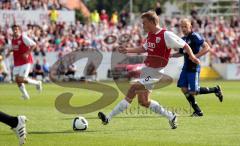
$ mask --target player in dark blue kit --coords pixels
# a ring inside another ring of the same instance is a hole
[[[201,69],[200,65],[194,63],[190,60],[189,59],[188,55],[185,53],[183,49],[180,49],[178,53],[172,54],[171,57],[179,57],[184,56],[184,63],[177,86],[180,88],[190,104],[194,110],[192,116],[203,116],[203,112],[202,111],[195,100],[194,96],[197,95],[202,94],[206,94],[215,93],[221,103],[223,101],[223,97],[220,86],[218,85],[215,87],[200,87],[199,84],[199,79],[200,69]],[[192,31],[192,26],[190,20],[186,19],[182,19],[180,23],[181,29],[184,35],[183,40],[188,43],[196,57],[200,57],[204,55],[208,52],[210,47],[198,33]]]

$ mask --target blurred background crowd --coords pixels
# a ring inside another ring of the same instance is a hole
[[[61,56],[76,50],[95,50],[111,52],[111,51],[115,51],[116,44],[108,45],[104,42],[104,38],[110,34],[113,35],[119,36],[123,34],[130,34],[131,40],[128,45],[134,47],[141,46],[145,38],[141,28],[141,23],[138,19],[140,13],[136,14],[135,21],[131,21],[131,15],[129,9],[122,9],[121,11],[113,10],[109,12],[103,8],[98,10],[90,10],[90,13],[87,19],[83,20],[76,20],[75,23],[68,24],[65,22],[59,22],[58,19],[59,15],[58,11],[61,10],[68,11],[69,9],[62,5],[59,0],[0,0],[0,10],[44,10],[49,12],[49,22],[45,22],[41,24],[25,23],[21,25],[23,32],[25,33],[37,43],[37,47],[34,51],[34,56],[44,58],[48,52],[57,52]],[[193,26],[193,30],[199,32],[209,44],[211,48],[210,57],[212,63],[240,63],[240,16],[230,16],[226,18],[223,16],[217,16],[213,17],[207,16],[202,17],[198,16],[198,12],[193,7],[188,15],[182,15],[166,16],[159,2],[157,2],[152,9],[154,8],[160,19],[161,27],[162,27],[172,31],[181,36],[182,36],[178,21],[183,17],[191,18]],[[0,55],[1,53],[0,62],[4,59],[5,55],[11,47],[12,32],[10,23],[0,26]],[[48,72],[49,68],[45,59],[42,65],[36,67],[42,72]],[[3,67],[0,67],[0,74],[4,74]],[[40,63],[36,61],[36,65]]]

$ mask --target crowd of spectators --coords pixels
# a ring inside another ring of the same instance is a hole
[[[96,10],[92,14],[89,23],[84,24],[77,20],[75,24],[66,24],[65,22],[53,23],[44,23],[41,25],[28,24],[22,26],[22,30],[30,36],[33,40],[37,42],[38,46],[34,51],[34,55],[37,56],[41,55],[44,56],[49,52],[59,52],[66,54],[75,50],[85,50],[87,49],[105,51],[114,51],[116,44],[108,45],[103,42],[104,38],[110,34],[118,37],[121,35],[126,33],[131,35],[131,40],[128,45],[135,47],[140,46],[144,39],[140,23],[134,23],[128,26],[128,15],[124,11],[118,15],[116,11],[109,17],[105,10],[101,10],[100,15]],[[211,49],[211,59],[213,62],[228,63],[235,63],[239,62],[240,46],[240,35],[239,18],[235,17],[228,19],[224,19],[221,17],[217,17],[210,19],[208,16],[197,20],[193,19],[193,29],[201,34],[210,45]],[[5,53],[10,43],[12,33],[10,25],[3,26],[0,26],[0,52],[5,51]],[[179,25],[180,18],[176,17],[177,18],[166,18],[161,20],[162,26],[171,30],[180,35],[181,35]],[[98,17],[93,15],[99,15]]]
[[[3,10],[48,10],[53,8],[53,7],[59,10],[63,8],[59,1],[60,0],[0,0],[0,9]]]
[[[214,63],[239,63],[240,61],[240,18],[238,17],[234,17],[225,19],[222,17],[216,17],[212,18],[208,17],[203,17],[205,18],[197,19],[192,19],[193,29],[194,31],[198,32],[204,37],[205,41],[209,44],[211,48],[210,52],[211,62]],[[164,25],[167,26],[171,26],[168,28],[181,36],[179,25],[179,19],[181,18],[175,18],[173,19],[165,19]]]
[[[104,39],[110,35],[114,35],[118,38],[123,34],[130,34],[132,39],[128,43],[129,46],[134,47],[140,46],[144,41],[144,34],[142,30],[140,21],[134,21],[134,23],[130,23],[129,14],[124,10],[120,12],[115,11],[110,15],[104,10],[99,11],[95,10],[90,14],[89,22],[83,23],[77,21],[73,24],[68,24],[64,22],[54,22],[44,23],[41,25],[30,24],[22,25],[22,30],[37,43],[37,47],[34,51],[34,56],[45,56],[49,52],[57,52],[62,55],[69,53],[75,50],[84,50],[115,51],[117,43],[111,44],[105,44]],[[193,13],[192,20],[193,26],[193,30],[199,32],[209,44],[211,48],[211,52],[210,55],[212,63],[240,63],[240,17],[234,17],[229,18],[217,17],[212,18],[208,17],[196,17],[196,13]],[[6,0],[0,2],[2,9],[14,9],[17,4],[19,9],[25,9],[26,4],[21,4],[27,2],[30,9],[42,8],[42,6],[48,8],[52,6],[56,8],[60,8],[59,2],[55,0],[34,0],[30,1],[26,0],[20,0],[10,1]],[[4,55],[8,50],[11,43],[12,33],[11,26],[6,24],[5,26],[0,26],[0,53],[4,58]],[[167,17],[159,16],[161,19],[161,26],[172,31],[181,36],[182,35],[180,30],[179,23],[180,17],[169,18]],[[44,75],[50,70],[41,68],[42,70],[40,74]],[[36,65],[36,69],[40,69]]]
[[[38,47],[34,51],[34,56],[40,56],[38,55],[45,56],[49,52],[58,52],[64,54],[64,55],[75,50],[84,50],[89,49],[94,50],[96,49],[102,51],[113,51],[116,44],[108,45],[103,42],[104,38],[110,34],[113,35],[119,36],[126,33],[131,34],[132,39],[129,43],[133,46],[137,46],[141,45],[142,41],[141,33],[140,29],[139,24],[133,25],[127,25],[127,20],[125,12],[123,12],[119,22],[116,18],[117,12],[113,13],[113,18],[110,22],[108,16],[105,11],[106,10],[102,10],[102,15],[99,16],[99,21],[95,21],[97,20],[92,18],[90,23],[81,24],[80,21],[76,21],[76,23],[72,24],[68,24],[64,22],[52,23],[44,23],[41,25],[36,25],[32,24],[22,25],[22,29],[24,33],[25,33],[37,43]],[[6,25],[4,26],[0,26],[0,45],[2,49],[6,52],[11,42],[12,35],[12,31],[10,25]]]

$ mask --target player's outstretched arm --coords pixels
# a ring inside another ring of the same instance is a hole
[[[119,52],[124,54],[129,53],[143,53],[147,51],[142,47],[136,48],[127,48],[120,46],[118,49]]]
[[[210,49],[210,47],[207,42],[204,42],[202,46],[202,48],[195,56],[198,58],[208,53]]]
[[[193,61],[191,62],[197,63],[195,64],[200,64],[200,60],[197,58],[196,57],[193,53],[191,48],[190,47],[187,43],[172,32],[168,31],[167,30],[164,34],[164,37],[166,45],[168,48],[175,49],[183,48],[189,56],[189,59]]]

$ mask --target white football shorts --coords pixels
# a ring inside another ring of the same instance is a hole
[[[164,73],[164,69],[162,68],[153,68],[145,66],[146,67],[143,67],[141,71],[140,78],[133,81],[133,82],[137,82],[136,81],[140,83],[145,86],[146,89],[151,91],[154,87],[154,84],[158,82],[159,82],[159,80],[163,77],[162,73]]]
[[[27,77],[28,77],[31,67],[31,65],[32,64],[28,63],[20,66],[15,66],[13,70],[13,74],[14,76],[18,75],[18,76],[26,78]]]

